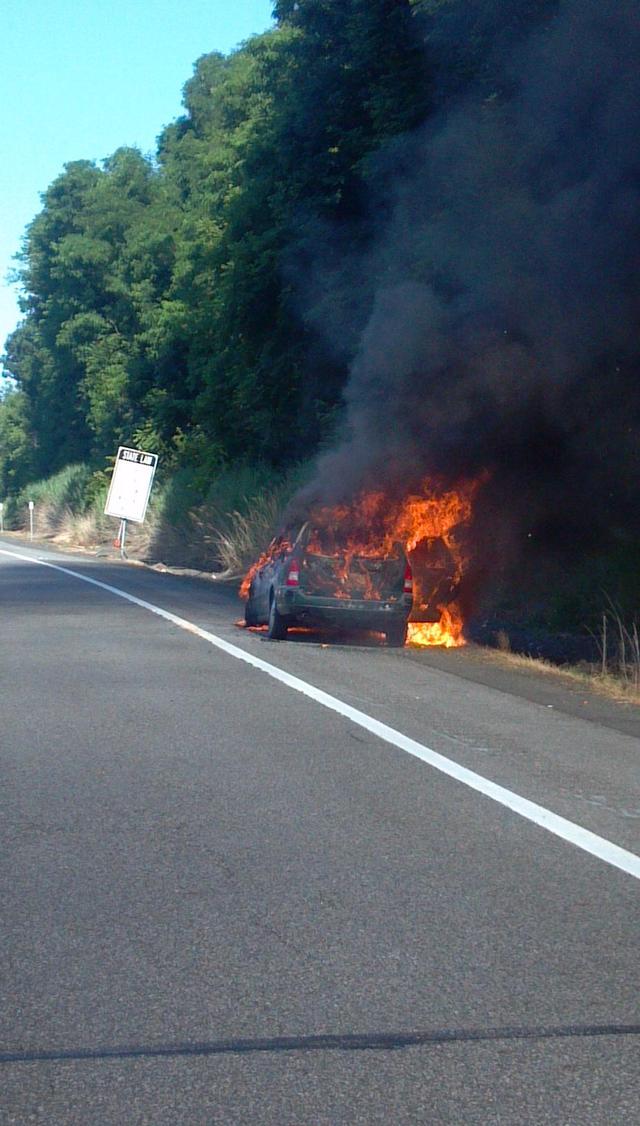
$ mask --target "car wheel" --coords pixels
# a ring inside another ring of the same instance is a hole
[[[250,598],[246,603],[245,608],[245,623],[247,627],[258,626],[258,619]]]
[[[392,647],[402,647],[405,645],[407,636],[407,624],[405,621],[404,623],[394,624],[394,626],[386,630],[386,638],[387,646]]]
[[[272,593],[270,604],[269,616],[267,634],[270,639],[277,640],[282,640],[286,638],[287,634],[287,626],[286,622],[277,610],[275,597]]]

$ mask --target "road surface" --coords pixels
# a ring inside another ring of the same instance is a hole
[[[324,644],[312,634],[281,644],[235,626],[241,611],[232,591],[204,582],[62,553],[0,540],[0,765],[2,993],[0,1009],[0,1122],[4,1123],[89,1124],[336,1126],[340,1124],[610,1124],[640,1121],[639,906],[640,880],[640,723],[636,710],[610,705],[553,679],[502,669],[475,652],[389,650],[377,644]]]

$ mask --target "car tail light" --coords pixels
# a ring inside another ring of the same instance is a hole
[[[286,580],[286,587],[295,587],[299,586],[300,576],[298,560],[293,560],[289,568]]]
[[[413,579],[412,570],[410,564],[407,562],[404,575],[403,590],[405,594],[413,595]]]

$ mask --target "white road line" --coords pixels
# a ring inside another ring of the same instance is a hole
[[[0,549],[0,554],[49,568],[108,592],[156,615],[184,630],[201,638],[225,653],[265,673],[274,679],[344,717],[386,742],[419,759],[440,772],[485,796],[569,843],[640,880],[640,856],[626,850],[582,827],[462,766],[333,696],[174,614],[125,591],[61,566],[15,552]]]

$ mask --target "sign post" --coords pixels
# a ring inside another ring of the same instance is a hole
[[[121,558],[127,558],[125,549],[126,533],[127,523],[126,519],[121,519],[118,534],[115,543],[120,549]]]
[[[4,519],[3,517],[4,503],[0,501],[0,533],[4,533]]]
[[[126,447],[119,447],[115,462],[110,486],[105,507],[105,514],[119,518],[120,522],[117,544],[120,548],[121,557],[126,558],[125,546],[127,520],[143,524],[158,460],[158,455]]]
[[[30,532],[30,541],[33,542],[34,528],[34,503],[31,499],[28,503],[29,510]]]

